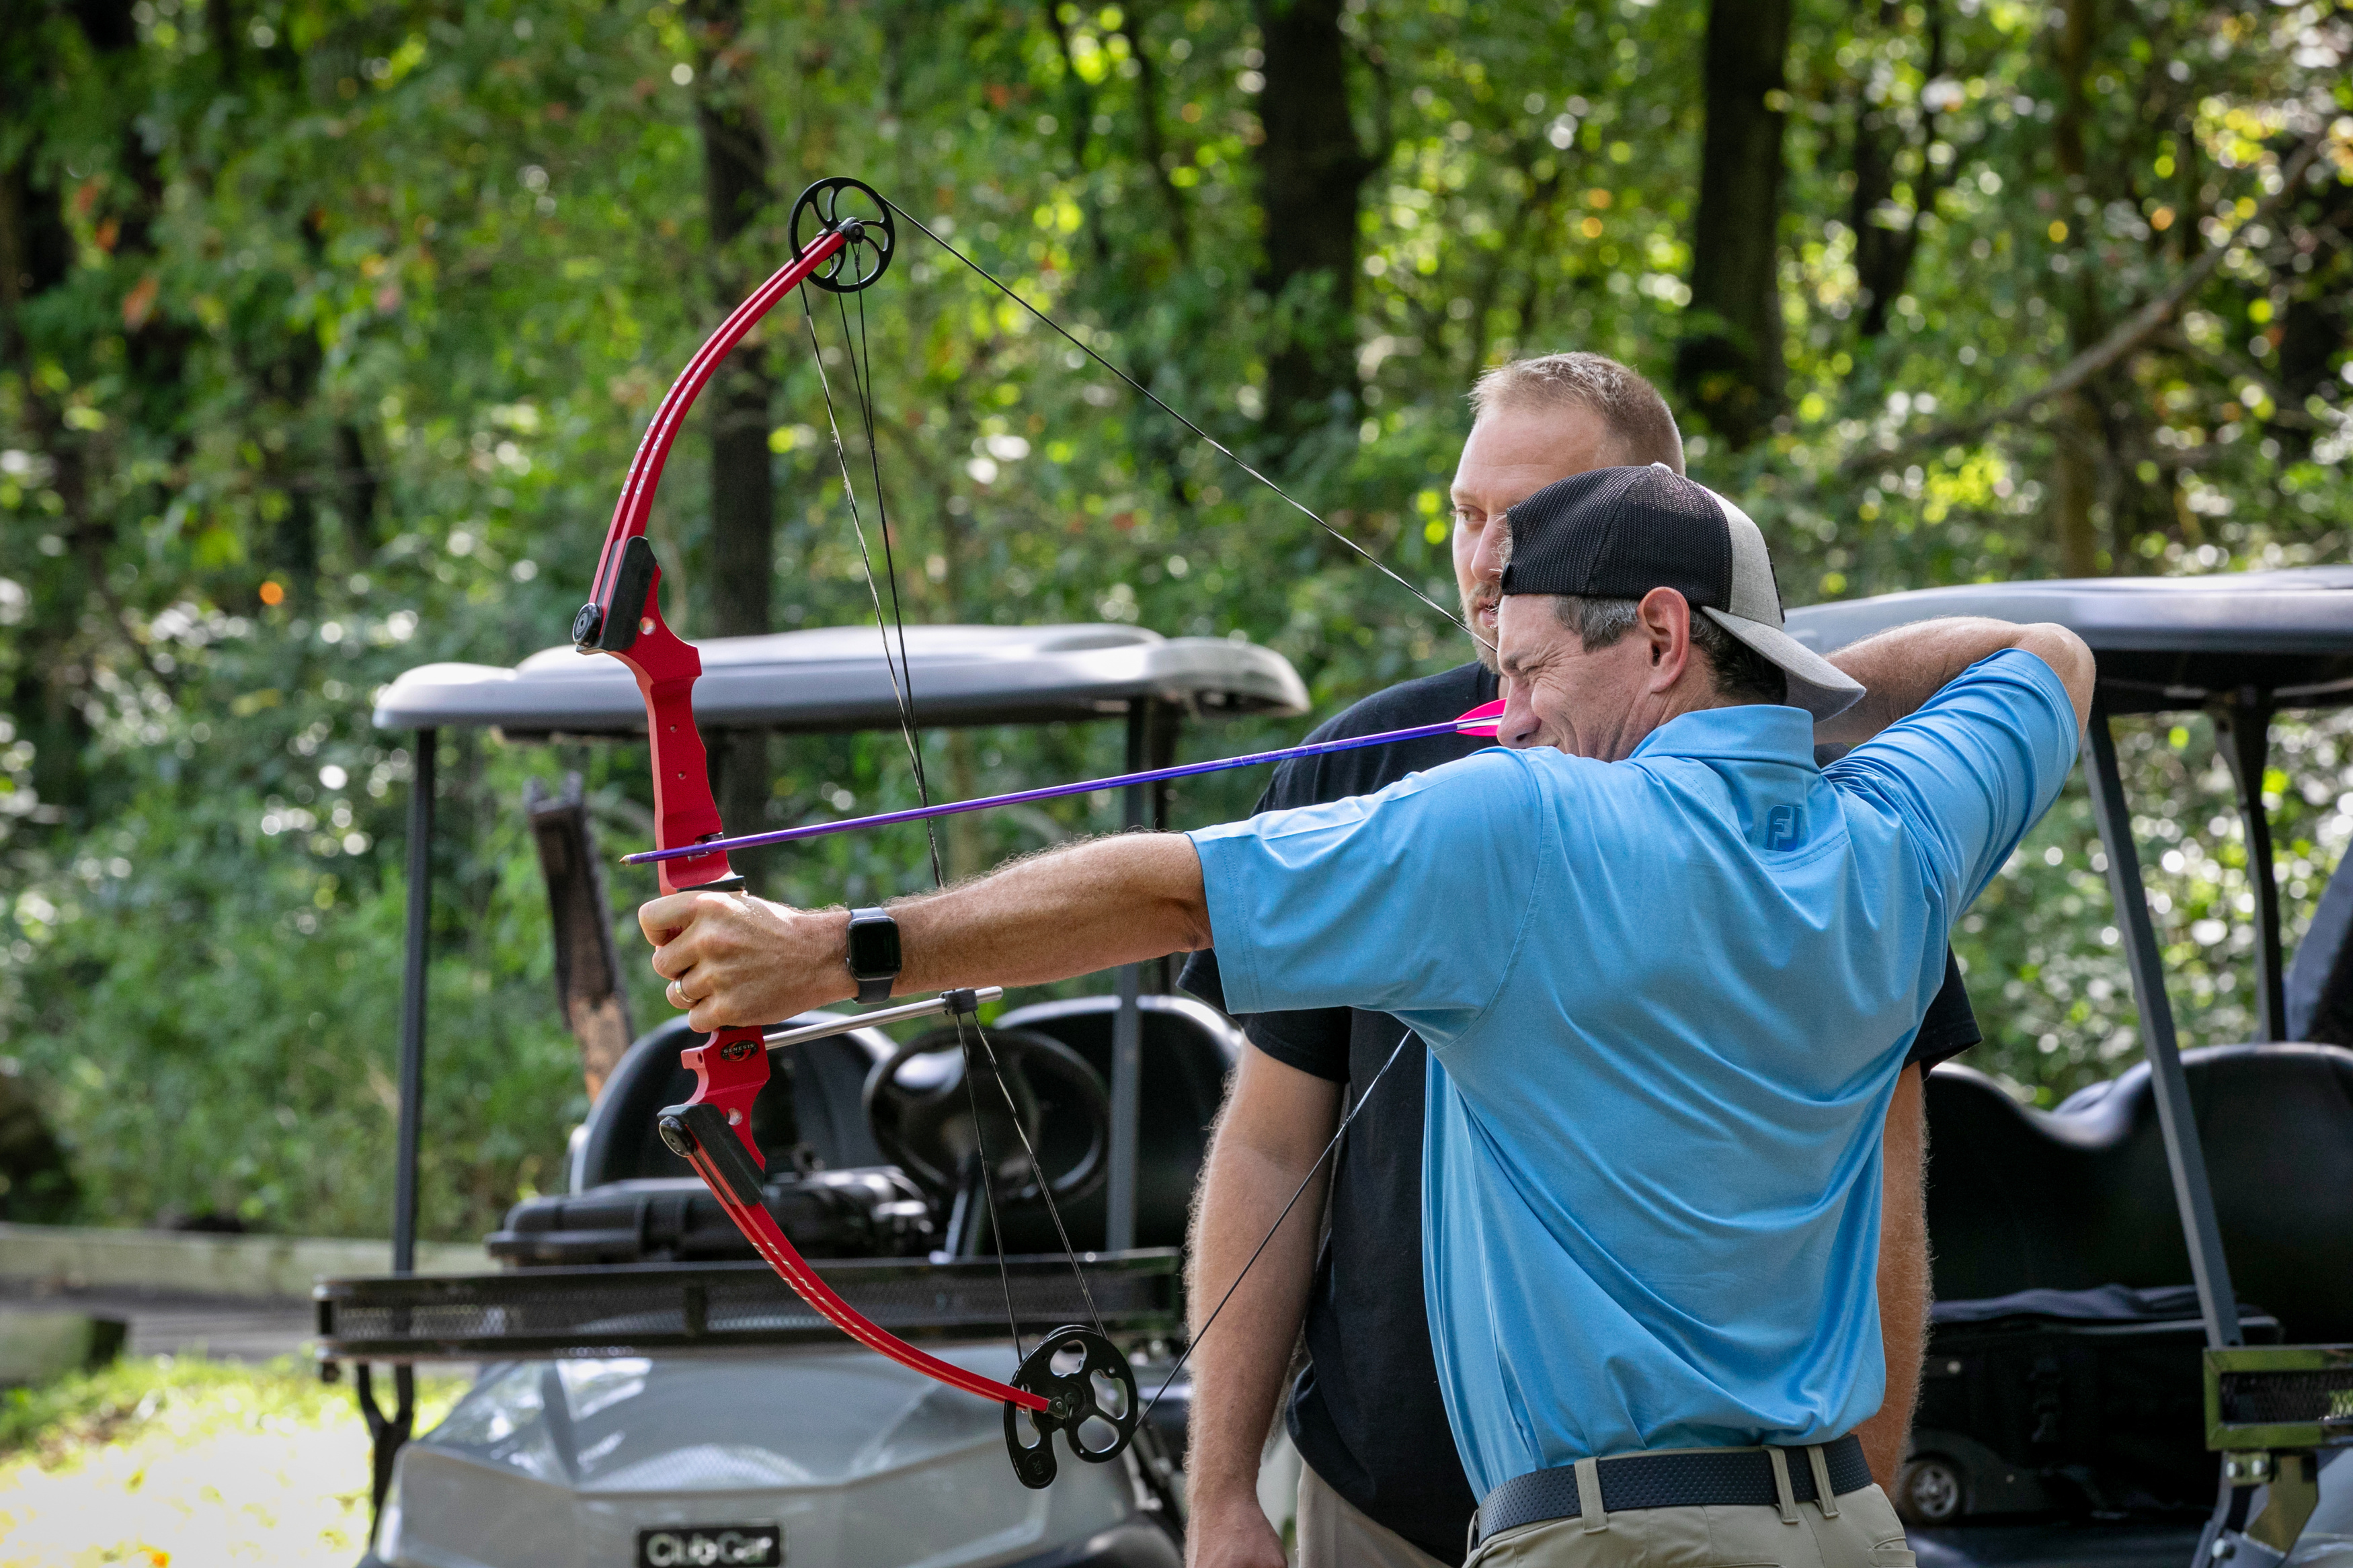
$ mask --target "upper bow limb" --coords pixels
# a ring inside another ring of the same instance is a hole
[[[1097,839],[1029,858],[941,893],[899,900],[890,908],[900,927],[903,965],[896,989],[907,994],[982,984],[1011,986],[1052,982],[1210,944],[1198,855],[1184,835],[1138,833]],[[773,1022],[848,999],[856,992],[847,966],[847,910],[806,910],[748,897],[689,891],[652,900],[640,910],[640,925],[656,949],[652,965],[692,1005],[688,1022],[697,1029]]]

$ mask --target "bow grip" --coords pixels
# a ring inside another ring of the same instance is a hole
[[[733,1131],[756,1168],[765,1168],[765,1161],[753,1132],[751,1110],[771,1072],[762,1028],[733,1026],[716,1032],[703,1045],[683,1051],[681,1059],[696,1075],[697,1088],[685,1108],[707,1105],[715,1109]],[[756,1179],[748,1201],[755,1205],[760,1202]]]

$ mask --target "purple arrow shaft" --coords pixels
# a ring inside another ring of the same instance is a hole
[[[1466,717],[1437,723],[1244,755],[872,815],[639,852],[622,858],[626,864],[641,864],[803,840],[851,830],[917,821],[1004,805],[1032,802],[1394,742],[1467,732],[1493,732],[1494,719]]]

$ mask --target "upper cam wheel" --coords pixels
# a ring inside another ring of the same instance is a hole
[[[871,286],[887,268],[895,251],[895,225],[892,210],[871,186],[848,176],[832,176],[814,182],[798,197],[790,215],[789,232],[796,254],[803,253],[823,233],[838,229],[846,233],[845,244],[807,279],[818,287],[837,293],[855,292]]]

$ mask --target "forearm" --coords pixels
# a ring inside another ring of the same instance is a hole
[[[1979,660],[2012,647],[2031,652],[2045,661],[2066,687],[2081,724],[2088,715],[2093,664],[2089,651],[2073,634],[2056,625],[2021,625],[1978,617],[1947,617],[1893,628],[1828,655],[1830,662],[1864,685],[1867,694],[1848,710],[1815,727],[1818,743],[1858,745],[1920,708],[1939,689]]]
[[[1209,944],[1209,931],[1198,858],[1189,839],[1173,834],[1131,834],[1092,841],[1020,861],[992,876],[928,897],[902,900],[891,906],[902,936],[902,969],[893,990],[901,994],[986,984],[1008,986],[1048,983]],[[848,1000],[857,990],[847,965],[849,910],[804,911],[737,894],[689,891],[652,900],[638,912],[659,973],[676,983],[670,996],[696,1030],[772,1022]]]
[[[1329,1171],[1317,1163],[1338,1112],[1338,1088],[1250,1051],[1238,1072],[1234,1100],[1219,1129],[1205,1171],[1193,1226],[1188,1308],[1196,1348],[1190,1363],[1194,1382],[1187,1473],[1196,1516],[1228,1507],[1254,1507],[1261,1456],[1278,1407],[1312,1281]],[[1278,1230],[1276,1218],[1312,1171],[1314,1176]],[[1239,1277],[1242,1281],[1206,1336],[1207,1321]]]
[[[900,926],[904,966],[896,989],[907,994],[980,983],[1010,986],[1049,983],[1210,945],[1199,859],[1189,839],[1180,834],[1137,833],[1101,838],[1018,861],[987,877],[891,906]]]
[[[1877,1281],[1886,1384],[1882,1408],[1856,1428],[1875,1480],[1891,1488],[1906,1447],[1923,1366],[1931,1290],[1925,1205],[1926,1124],[1922,1071],[1908,1067],[1899,1079],[1883,1133],[1882,1234]]]

